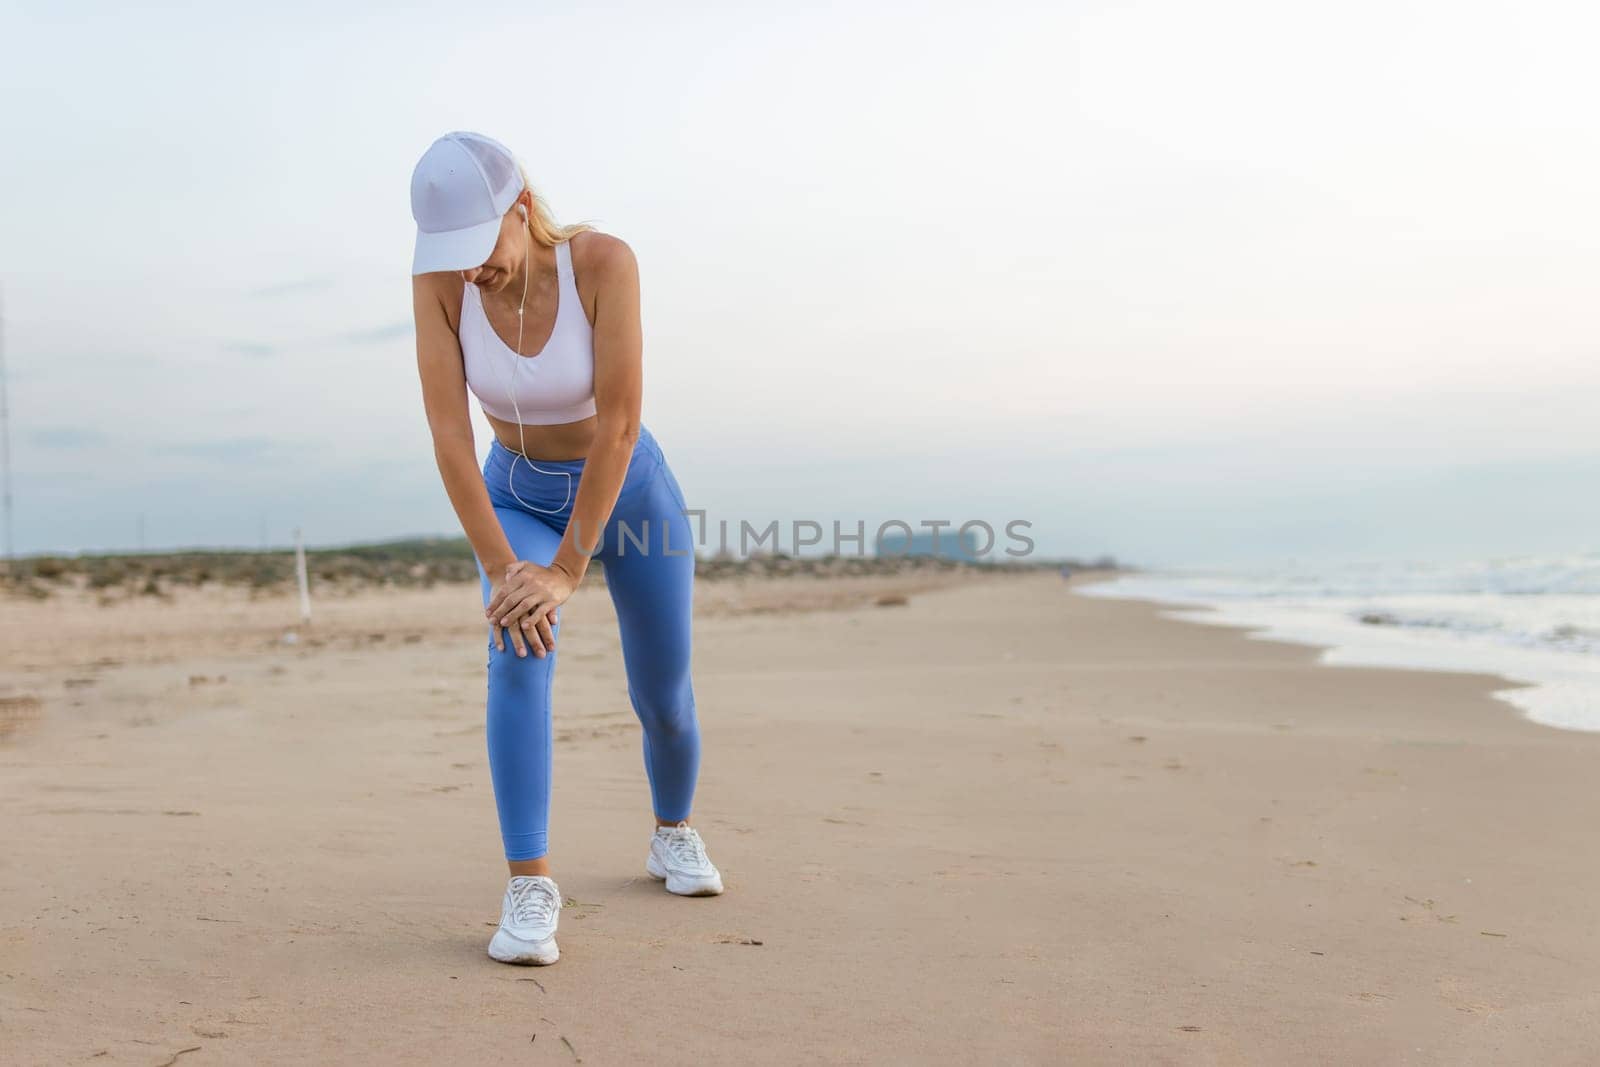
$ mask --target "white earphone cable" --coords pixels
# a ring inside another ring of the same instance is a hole
[[[527,255],[525,261],[525,279],[521,305],[518,310],[518,327],[517,342],[512,354],[514,362],[509,383],[493,358],[488,361],[496,366],[496,373],[505,387],[512,404],[518,426],[521,451],[514,457],[508,471],[508,488],[518,502],[531,510],[553,515],[563,510],[571,500],[571,488],[572,476],[570,472],[544,470],[527,458],[525,436],[515,390],[513,386],[520,362],[524,359],[520,352],[523,336],[523,326],[527,293],[532,270],[531,249],[531,230],[527,226],[527,216],[524,211],[523,216],[527,241]],[[514,469],[519,459],[525,462],[537,472],[549,474],[560,474],[567,479],[567,495],[562,505],[555,509],[540,509],[526,502],[516,492],[513,483]],[[558,250],[557,259],[558,289],[561,282]],[[485,310],[481,328],[488,326],[487,314]],[[559,313],[555,329],[559,327]]]

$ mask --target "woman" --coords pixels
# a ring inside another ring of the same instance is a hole
[[[413,266],[413,291],[420,378],[438,469],[478,564],[489,634],[487,672],[487,748],[502,840],[510,874],[489,956],[507,963],[550,964],[559,958],[555,937],[562,896],[550,874],[547,833],[551,776],[551,691],[562,607],[598,558],[617,615],[631,703],[643,726],[643,752],[656,820],[645,869],[675,894],[710,895],[722,892],[720,875],[688,820],[701,752],[690,668],[694,554],[681,491],[657,441],[641,422],[642,350],[637,263],[627,243],[585,225],[556,226],[513,153],[492,138],[459,130],[436,140],[411,176],[412,211],[418,227]],[[475,394],[496,437],[478,469],[467,392]]]

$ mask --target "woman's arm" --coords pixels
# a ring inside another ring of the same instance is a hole
[[[551,567],[569,574],[575,586],[583,578],[603,528],[617,501],[640,431],[642,394],[642,335],[638,268],[633,251],[623,240],[599,233],[590,241],[600,241],[587,265],[596,278],[596,317],[593,331],[596,432],[584,466],[568,529]]]
[[[503,585],[509,567],[518,560],[495,513],[477,461],[462,358],[458,338],[448,322],[437,279],[422,275],[413,277],[413,298],[418,361],[425,410],[433,440],[436,462],[447,493],[471,547],[497,590]],[[512,632],[512,643],[525,655],[521,627]],[[502,633],[495,629],[496,645],[504,650]]]
[[[642,390],[642,333],[637,262],[631,248],[619,238],[595,232],[588,240],[596,243],[584,266],[595,282],[596,310],[593,332],[596,428],[579,483],[567,529],[549,568],[523,567],[492,597],[487,614],[515,631],[514,620],[525,614],[537,617],[567,599],[581,582],[621,491],[640,430]]]
[[[492,576],[517,558],[498,520],[479,469],[470,417],[463,362],[458,339],[448,321],[436,279],[423,275],[413,277],[413,295],[418,361],[425,411],[433,440],[436,460],[445,488],[466,536],[480,562]]]

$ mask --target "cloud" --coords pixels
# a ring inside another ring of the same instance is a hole
[[[257,358],[275,355],[279,350],[277,346],[259,342],[243,341],[231,341],[223,343],[222,347],[224,351]]]
[[[368,344],[379,343],[411,336],[414,329],[414,323],[408,319],[364,330],[356,331],[341,335],[340,340],[354,344]]]
[[[333,286],[334,280],[329,277],[318,277],[276,283],[258,287],[248,291],[250,296],[257,298],[271,299],[327,290]]]
[[[46,427],[35,430],[30,434],[30,440],[40,448],[67,449],[102,447],[108,444],[108,437],[97,430],[66,426]]]
[[[256,459],[275,451],[282,451],[285,447],[285,442],[263,437],[241,437],[237,438],[172,443],[156,446],[156,450],[169,454],[201,458],[209,458],[229,460],[245,460]],[[288,448],[297,449],[295,445],[289,443]]]

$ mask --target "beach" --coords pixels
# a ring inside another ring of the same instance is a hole
[[[563,611],[550,859],[565,900],[557,966],[509,968],[484,955],[506,885],[483,737],[484,631],[476,582],[318,599],[313,623],[299,626],[295,598],[210,590],[104,607],[89,597],[3,603],[0,741],[0,1057],[8,1063],[731,1063],[1579,1064],[1600,1061],[1600,853],[1592,847],[1598,735],[1538,726],[1488,694],[1511,684],[1495,675],[1318,665],[1315,649],[1161,617],[1159,604],[1076,596],[1072,587],[1104,576],[960,570],[937,576],[699,582],[694,679],[704,748],[694,819],[728,887],[719,898],[675,898],[642,870],[653,820],[610,604],[599,583],[587,583]]]

